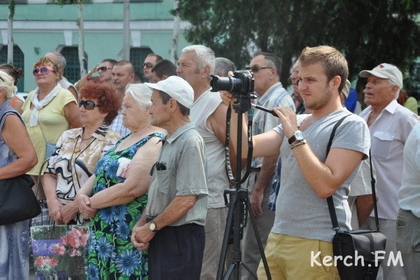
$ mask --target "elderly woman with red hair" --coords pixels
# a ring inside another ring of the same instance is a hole
[[[111,147],[120,139],[119,135],[108,127],[117,115],[120,105],[112,87],[102,84],[89,83],[81,89],[79,105],[80,116],[83,127],[68,130],[63,133],[57,142],[55,151],[49,160],[47,169],[44,174],[43,182],[44,192],[47,198],[50,217],[58,224],[83,224],[83,219],[73,201],[79,189],[89,177],[93,174],[96,163],[103,153]]]

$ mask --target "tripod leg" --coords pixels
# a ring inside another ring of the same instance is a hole
[[[246,208],[249,209],[249,216],[251,221],[251,225],[253,229],[257,242],[257,243],[263,264],[265,269],[266,275],[268,280],[271,280],[271,276],[268,265],[265,255],[263,246],[262,245],[261,240],[256,223],[255,219],[250,203],[248,199],[246,199]],[[251,271],[250,273],[258,279],[257,278]]]
[[[236,201],[236,195],[234,196],[230,193],[229,211],[228,212],[226,225],[225,230],[222,247],[221,251],[221,255],[219,261],[217,276],[217,280],[221,280],[223,275],[226,257],[227,253],[230,231],[232,224],[235,201]],[[232,269],[230,269],[233,264],[231,264],[227,272],[228,272]],[[233,199],[234,201],[231,200]]]

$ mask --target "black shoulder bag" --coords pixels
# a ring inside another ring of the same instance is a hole
[[[338,223],[332,196],[327,198],[328,206],[331,218],[333,229],[336,233],[333,239],[333,251],[339,273],[342,280],[372,280],[376,279],[381,259],[377,258],[376,251],[385,251],[386,237],[383,233],[379,232],[379,225],[376,201],[375,186],[375,180],[373,174],[371,156],[369,151],[370,168],[371,176],[372,195],[376,225],[376,230],[364,230],[360,229],[348,231],[341,230]],[[336,130],[347,115],[338,121],[333,128],[327,147],[327,153],[328,155]]]
[[[16,177],[2,180],[0,180],[0,225],[12,224],[21,221],[30,219],[38,215],[41,211],[40,207],[34,193],[31,188],[35,184],[29,175],[23,174]],[[5,112],[0,119],[0,124],[5,114]]]

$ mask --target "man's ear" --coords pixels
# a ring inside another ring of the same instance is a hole
[[[330,81],[330,84],[333,88],[338,90],[340,86],[341,82],[342,81],[340,76],[336,75],[338,76],[333,77]]]
[[[177,106],[177,102],[174,98],[170,98],[169,101],[168,100],[170,110],[173,111],[175,110]]]

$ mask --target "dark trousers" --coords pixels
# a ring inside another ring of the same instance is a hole
[[[205,241],[205,234],[204,227],[194,224],[186,224],[188,225],[166,227],[158,231],[154,237],[150,242],[149,251],[149,276],[151,280],[181,279],[186,280],[195,280],[200,278]]]

